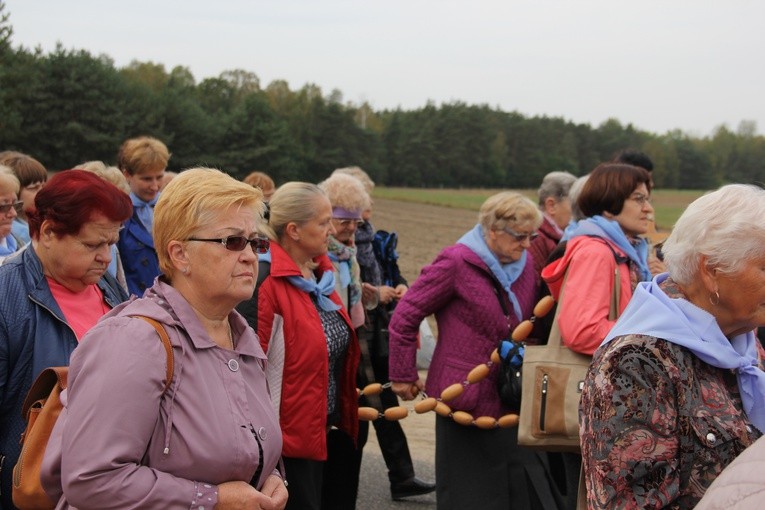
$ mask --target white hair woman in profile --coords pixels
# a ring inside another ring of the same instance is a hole
[[[761,370],[757,338],[752,330],[765,324],[765,190],[753,186],[731,184],[693,201],[680,218],[663,247],[668,272],[638,285],[629,304],[596,353],[583,389],[580,411],[582,457],[587,490],[587,508],[694,508],[720,472],[765,431],[765,373]]]

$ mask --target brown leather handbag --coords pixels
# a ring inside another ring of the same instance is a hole
[[[525,447],[548,451],[580,453],[579,428],[579,405],[585,377],[589,368],[592,357],[571,350],[563,344],[558,323],[561,308],[560,304],[557,309],[547,345],[525,346],[522,376],[522,395],[518,431],[518,444]],[[609,320],[618,319],[620,288],[619,264],[617,264],[610,302]],[[560,303],[565,287],[565,277],[559,298]]]
[[[27,422],[27,426],[21,437],[22,450],[17,463],[13,469],[12,498],[14,505],[21,510],[46,510],[55,508],[56,502],[52,501],[43,489],[40,478],[41,467],[45,451],[55,424],[63,408],[60,398],[61,392],[67,387],[68,367],[51,367],[42,371],[31,387],[22,406],[22,413]],[[174,368],[172,346],[164,327],[158,322],[145,316],[133,316],[143,319],[155,328],[165,348],[167,355],[167,368],[164,392],[166,392],[172,381]]]

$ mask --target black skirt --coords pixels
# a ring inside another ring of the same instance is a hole
[[[517,445],[517,428],[485,430],[459,425],[449,418],[436,416],[436,459],[437,505],[439,510],[474,508],[485,510],[529,509],[534,510],[558,510],[564,504],[551,477],[547,453],[534,451]]]

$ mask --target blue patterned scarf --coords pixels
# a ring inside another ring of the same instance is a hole
[[[527,255],[525,250],[519,260],[508,264],[501,264],[498,258],[489,248],[484,238],[482,226],[478,223],[474,228],[462,236],[457,242],[466,246],[476,253],[492,272],[508,295],[518,320],[523,320],[520,304],[516,296],[511,289],[512,284],[519,278],[525,268]]]

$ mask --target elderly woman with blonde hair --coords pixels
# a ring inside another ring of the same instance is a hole
[[[283,509],[287,502],[287,490],[278,466],[282,447],[282,434],[269,395],[265,374],[266,358],[255,333],[233,307],[252,295],[257,275],[258,254],[268,250],[268,240],[258,235],[263,209],[261,192],[215,169],[199,168],[185,171],[170,183],[156,204],[153,233],[162,274],[143,296],[116,308],[87,333],[71,359],[65,411],[59,419],[46,452],[42,478],[47,492],[59,503],[57,508],[99,509],[160,508],[230,509],[247,508]],[[165,330],[173,347],[170,360],[153,326],[135,316],[153,319]],[[172,360],[174,369],[166,390],[167,365]]]
[[[290,498],[287,509],[354,508],[356,496],[343,470],[348,464],[341,453],[352,447],[357,439],[359,426],[356,381],[359,358],[359,347],[355,330],[335,286],[335,272],[326,251],[330,237],[334,232],[332,207],[326,193],[315,184],[290,181],[277,189],[270,203],[270,220],[262,229],[271,241],[271,259],[268,276],[262,280],[253,299],[257,305],[257,315],[249,313],[249,320],[257,329],[261,343],[268,356],[268,376],[274,405],[277,409],[284,438],[284,461],[290,477]]]
[[[765,325],[765,231],[765,190],[753,186],[727,185],[694,201],[678,220],[664,247],[668,272],[638,284],[626,309],[597,351],[584,384],[580,412],[582,454],[588,508],[694,508],[719,473],[765,431],[765,373],[761,370],[754,328]]]
[[[470,370],[488,360],[500,340],[506,338],[521,321],[530,317],[535,303],[536,277],[528,249],[542,221],[541,212],[532,201],[515,192],[502,192],[487,199],[479,210],[479,223],[454,245],[444,249],[430,265],[426,267],[399,303],[390,324],[390,376],[393,391],[405,400],[411,400],[424,388],[416,367],[417,336],[420,322],[430,314],[435,314],[439,335],[428,374],[426,388],[428,395],[439,395],[448,386],[463,381]],[[517,445],[517,428],[500,428],[485,430],[458,424],[450,418],[438,415],[436,419],[436,463],[437,497],[439,509],[475,508],[477,501],[483,509],[531,508],[557,509],[546,458]],[[497,369],[495,365],[485,380],[467,386],[460,396],[450,401],[450,408],[479,416],[501,417],[511,411],[500,400],[497,388]]]
[[[333,263],[337,276],[336,287],[351,318],[354,329],[362,326],[365,320],[364,305],[376,306],[379,295],[375,292],[363,299],[362,290],[364,286],[373,287],[362,283],[358,261],[356,255],[355,234],[359,225],[363,224],[362,214],[364,210],[370,207],[370,198],[359,179],[346,174],[334,173],[329,178],[319,183],[319,187],[326,192],[332,206],[332,222],[335,232],[329,237],[328,254]]]

